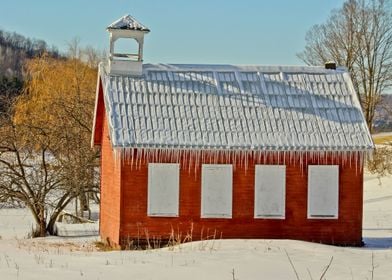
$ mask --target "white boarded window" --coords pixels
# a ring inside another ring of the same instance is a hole
[[[232,218],[232,165],[224,164],[202,164],[202,177],[201,200],[201,218]]]
[[[286,167],[283,165],[255,165],[255,199],[254,214],[255,218],[276,218],[280,219],[285,217],[285,195],[286,173]]]
[[[149,163],[148,168],[148,205],[147,210],[148,216],[159,216],[163,217],[168,216],[179,216],[179,164],[173,164]]]
[[[326,219],[331,218],[338,218],[339,182],[339,169],[337,165],[310,165],[308,168],[308,218],[322,218]]]

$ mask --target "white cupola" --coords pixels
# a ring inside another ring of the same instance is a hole
[[[126,15],[109,25],[107,29],[110,35],[110,45],[109,62],[108,69],[110,74],[127,75],[133,75],[137,76],[142,75],[143,49],[144,35],[150,31],[149,29],[140,23],[130,15]],[[116,41],[121,38],[130,39],[135,39],[138,45],[137,53],[115,53],[115,47]]]

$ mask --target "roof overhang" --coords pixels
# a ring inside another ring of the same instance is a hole
[[[98,67],[97,83],[96,90],[96,91],[94,114],[92,132],[91,147],[98,146],[102,143],[101,142],[103,123],[104,115],[105,111],[104,106],[105,106],[104,102],[103,91],[102,72],[101,68],[103,68],[103,66],[101,62]]]

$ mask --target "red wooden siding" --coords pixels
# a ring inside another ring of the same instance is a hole
[[[95,123],[94,123],[92,144],[95,145],[101,145],[102,141],[102,133],[105,115],[104,101],[103,97],[103,93],[102,82],[100,78],[98,80],[98,93],[96,106],[97,106],[95,114]]]
[[[114,214],[118,212],[119,199],[118,183],[112,185],[110,190],[105,186],[101,197],[103,205],[111,205],[108,207],[102,206],[101,236],[105,238],[109,234],[117,234],[116,230],[120,227],[120,239],[141,239],[157,237],[164,239],[168,238],[173,229],[176,234],[181,233],[183,239],[192,229],[192,239],[197,240],[203,238],[216,232],[216,238],[280,238],[305,240],[333,244],[360,245],[362,236],[362,212],[363,174],[360,168],[356,168],[355,164],[339,165],[339,216],[338,220],[318,219],[307,219],[307,165],[302,168],[297,164],[286,165],[286,218],[282,220],[278,219],[254,219],[254,163],[249,161],[247,170],[242,166],[238,165],[233,168],[233,219],[200,218],[201,196],[201,164],[189,171],[187,162],[183,163],[180,174],[180,189],[179,218],[147,217],[147,198],[148,164],[144,163],[137,167],[127,161],[123,161],[121,169],[121,189],[122,197],[121,220],[120,226]],[[112,157],[107,149],[102,153],[103,163]],[[103,164],[103,177],[111,176]],[[276,164],[272,160],[268,160],[265,164]],[[307,164],[317,164],[317,162],[309,160]],[[118,241],[113,237],[113,241]]]

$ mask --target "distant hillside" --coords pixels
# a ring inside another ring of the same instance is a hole
[[[14,32],[7,32],[0,29],[0,113],[5,109],[4,99],[6,99],[10,96],[15,96],[20,94],[23,84],[23,66],[26,60],[40,55],[47,52],[50,57],[61,57],[56,47],[49,47],[47,43],[43,40],[27,38]]]
[[[382,96],[382,99],[379,105],[377,106],[376,110],[376,114],[374,124],[374,128],[375,132],[391,132],[392,130],[392,94],[386,94]]]
[[[4,76],[10,78],[14,77],[21,78],[23,77],[22,68],[24,63],[26,59],[32,58],[42,54],[42,53],[47,52],[51,56],[55,57],[59,57],[60,55],[56,47],[49,47],[47,43],[43,40],[27,38],[21,35],[14,32],[7,32],[0,29],[0,77]]]

